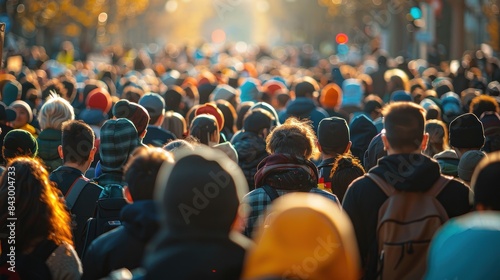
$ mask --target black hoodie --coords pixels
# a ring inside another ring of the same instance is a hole
[[[343,208],[350,217],[354,227],[365,272],[365,279],[375,279],[377,260],[376,230],[378,219],[378,211],[387,198],[383,191],[370,179],[366,177],[362,177],[352,183],[347,191],[343,201]],[[413,192],[428,190],[440,176],[440,171],[438,163],[425,155],[417,154],[398,154],[384,157],[378,161],[378,165],[369,171],[381,177],[398,190]],[[456,180],[452,180],[436,198],[442,204],[450,218],[465,214],[471,210],[469,199],[470,188]]]

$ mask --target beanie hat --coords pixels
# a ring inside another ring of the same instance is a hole
[[[491,136],[497,133],[500,129],[500,116],[498,113],[489,111],[491,112],[485,112],[480,116],[480,120],[483,125],[484,129],[484,132],[486,137]]]
[[[304,80],[296,84],[294,88],[295,96],[298,97],[304,97],[308,94],[312,95],[316,90],[315,85],[308,80],[310,79],[304,79]]]
[[[180,77],[180,72],[176,70],[172,70],[170,71],[165,73],[161,76],[161,80],[164,84],[168,86],[175,85]]]
[[[36,157],[38,149],[38,144],[35,138],[28,132],[24,130],[19,129],[15,129],[8,132],[5,136],[3,143],[3,147],[2,151],[4,159],[9,159],[14,158],[18,156],[25,156]]]
[[[332,83],[327,85],[321,90],[320,98],[320,102],[322,106],[328,108],[332,108],[336,107],[342,103],[342,91],[340,87],[336,84]]]
[[[281,92],[282,93],[287,93],[288,91],[287,87],[286,86],[283,82],[279,80],[272,79],[267,81],[263,84],[263,91],[272,96],[273,96],[277,93]]]
[[[449,92],[441,96],[441,104],[443,116],[444,121],[448,123],[452,120],[454,119],[462,113],[461,106],[461,101],[459,97],[456,93],[452,92]]]
[[[458,174],[461,179],[467,182],[470,182],[471,180],[472,175],[476,167],[483,158],[487,157],[487,156],[484,152],[477,150],[472,150],[465,152],[460,159],[458,167]]]
[[[252,109],[260,108],[265,110],[270,113],[274,116],[273,125],[274,126],[279,126],[280,124],[279,118],[277,113],[275,109],[269,104],[265,102],[258,102],[251,106],[249,110],[254,110]]]
[[[241,102],[252,101],[257,102],[261,97],[261,95],[259,87],[260,87],[260,83],[257,79],[253,78],[248,78],[240,85],[239,89],[240,93],[240,98]]]
[[[343,96],[342,103],[342,107],[350,106],[354,106],[361,107],[362,104],[363,94],[361,83],[356,79],[346,79],[342,84]]]
[[[14,80],[15,81],[10,81],[5,84],[2,90],[2,94],[3,102],[8,106],[13,102],[20,99],[21,98],[22,88],[20,83]]]
[[[341,148],[345,149],[347,146],[350,140],[349,128],[345,119],[340,118],[336,117],[332,117],[326,118],[320,121],[317,132],[318,136],[318,141],[321,147],[334,149]]]
[[[12,102],[10,106],[12,108],[22,108],[27,111],[28,115],[28,123],[31,123],[33,120],[33,115],[32,110],[28,103],[24,102],[26,101],[19,100],[15,100],[17,101]]]
[[[450,123],[449,132],[450,145],[457,148],[481,148],[484,144],[485,139],[483,126],[479,119],[475,115],[471,113],[466,113],[456,118]]]
[[[117,102],[114,106],[112,111],[114,116],[117,118],[125,118],[131,121],[135,126],[139,135],[141,135],[146,129],[150,119],[148,112],[144,107],[138,104],[133,102],[129,102],[128,100],[122,99]]]
[[[17,115],[16,111],[12,110],[12,109],[7,107],[3,102],[0,102],[0,121],[4,121],[9,122],[13,121],[16,119]]]
[[[243,129],[250,132],[259,133],[263,129],[270,129],[273,124],[274,118],[270,113],[263,109],[257,108],[250,110],[244,118],[243,123]]]
[[[197,108],[195,112],[195,116],[197,116],[203,114],[208,114],[213,116],[216,118],[218,125],[218,130],[220,131],[223,129],[224,125],[224,116],[221,110],[217,108],[214,104],[208,103],[206,103]]]
[[[403,90],[397,90],[392,93],[390,99],[391,102],[412,102],[413,100],[411,94]]]
[[[109,94],[105,89],[101,88],[96,88],[89,92],[89,93],[86,99],[86,105],[87,109],[97,109],[102,111],[103,113],[107,114],[111,108],[112,106],[112,100]]]
[[[158,117],[164,113],[165,106],[165,102],[163,98],[163,97],[156,93],[147,93],[140,98],[138,103],[145,108],[148,112],[150,117],[153,118]]]
[[[106,121],[101,128],[100,133],[100,139],[99,152],[101,159],[101,166],[103,173],[115,171],[122,172],[122,168],[126,163],[130,155],[139,144],[139,140],[136,128],[130,120],[123,118],[118,118],[120,119]]]
[[[219,85],[213,90],[212,95],[212,100],[215,101],[220,100],[224,100],[229,101],[236,96],[236,90],[230,86],[228,85],[220,84],[222,85]]]

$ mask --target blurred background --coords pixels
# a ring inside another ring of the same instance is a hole
[[[30,46],[37,45],[43,46],[51,57],[61,50],[63,41],[71,41],[76,51],[82,56],[92,53],[99,53],[111,48],[142,48],[153,54],[169,46],[198,48],[208,44],[212,46],[231,44],[242,53],[252,46],[259,46],[272,52],[279,52],[282,46],[298,46],[306,53],[314,51],[319,56],[327,57],[335,54],[354,60],[383,48],[392,56],[402,56],[406,58],[423,58],[430,61],[456,59],[462,56],[464,50],[477,48],[484,44],[488,44],[487,51],[499,53],[500,49],[500,0],[269,0],[30,0],[0,0],[0,21],[7,24],[5,49],[11,52],[18,52]]]

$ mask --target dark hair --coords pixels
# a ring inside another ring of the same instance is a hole
[[[302,157],[308,159],[316,153],[316,136],[309,120],[299,120],[293,117],[286,119],[284,124],[275,128],[266,138],[266,149],[269,154],[281,153],[295,155],[293,156]]]
[[[474,205],[476,208],[478,204],[482,204],[485,208],[497,211],[500,211],[500,189],[496,183],[498,179],[500,179],[499,173],[500,167],[500,152],[493,152],[483,159],[480,162],[476,167],[471,179],[471,187],[474,194]]]
[[[429,139],[427,149],[423,152],[430,157],[432,157],[436,154],[448,149],[448,131],[447,127],[445,123],[439,120],[433,119],[426,122],[425,128],[425,132],[429,134]]]
[[[474,113],[472,114],[476,115],[479,119],[483,113],[486,112],[490,111],[498,113],[499,111],[499,106],[495,98],[491,96],[485,95],[481,95],[472,99],[472,100],[469,107],[469,113]]]
[[[190,128],[189,136],[190,135],[198,139],[199,139],[200,143],[207,145],[209,144],[210,136],[214,133],[218,133],[218,127],[216,118],[214,116],[207,114],[201,114],[194,119]]]
[[[127,186],[134,201],[143,200],[152,200],[153,198],[155,183],[158,171],[163,163],[167,161],[169,162],[173,162],[172,156],[167,151],[160,148],[148,148],[140,145],[132,154],[124,168],[124,181],[127,182]]]
[[[5,208],[0,211],[0,230],[3,234],[8,233],[7,228],[9,213],[6,208],[14,191],[15,202],[15,212],[17,220],[16,227],[16,251],[20,253],[44,240],[53,240],[58,246],[65,242],[66,244],[73,245],[71,229],[71,220],[63,202],[60,198],[62,194],[56,187],[54,183],[49,180],[48,173],[42,163],[34,159],[22,157],[19,157],[12,160],[7,166],[6,170],[0,180],[0,205]],[[14,182],[14,189],[12,187],[12,182]]]
[[[182,101],[186,94],[184,90],[180,87],[175,85],[172,85],[167,89],[163,95],[163,97],[165,101],[165,110],[168,111],[170,110],[177,111],[180,109],[180,104],[181,106]]]
[[[336,158],[330,173],[331,182],[332,190],[338,198],[341,203],[348,187],[351,183],[353,181],[357,178],[364,175],[365,171],[359,160],[351,154],[342,154]]]
[[[385,134],[388,141],[392,148],[405,151],[413,151],[419,148],[421,145],[423,138],[425,123],[425,116],[424,118],[425,110],[420,106],[410,102],[395,102],[385,107],[383,111]]]
[[[85,123],[81,121],[77,120],[71,120],[63,123],[62,126],[62,141],[61,143],[63,151],[64,156],[63,161],[81,164],[85,163],[88,159],[91,151],[94,147],[95,135],[92,129]]]
[[[279,106],[283,106],[284,108],[291,98],[289,94],[285,93],[279,93],[276,98],[278,102]]]
[[[249,110],[254,104],[254,102],[252,101],[247,101],[240,104],[237,114],[236,123],[236,127],[239,131],[240,130],[243,128],[243,121],[245,116]]]
[[[234,132],[234,126],[236,118],[237,117],[236,112],[232,104],[226,100],[222,100],[220,99],[215,102],[218,109],[222,112],[224,119],[224,128],[229,129],[233,134]]]

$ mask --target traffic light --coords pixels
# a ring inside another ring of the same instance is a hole
[[[345,44],[347,44],[349,40],[348,35],[347,35],[344,33],[338,33],[335,38],[337,45],[337,53],[341,55],[347,55],[349,51],[349,47]]]

